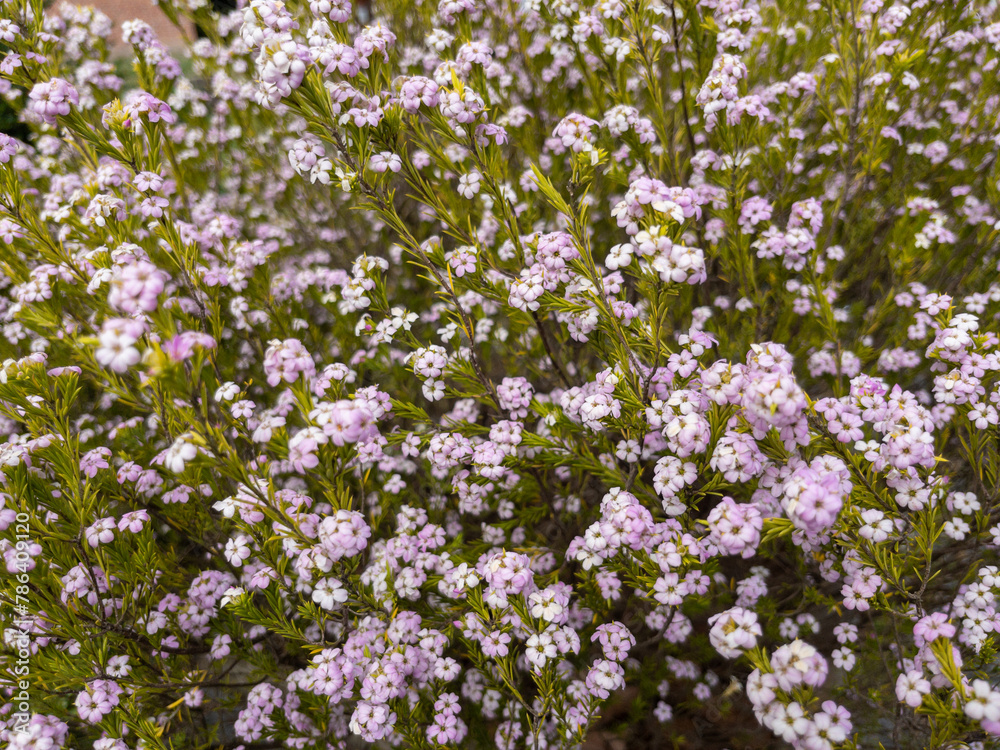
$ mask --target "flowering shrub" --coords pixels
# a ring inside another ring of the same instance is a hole
[[[11,748],[344,748],[357,746],[551,748],[628,741],[638,747],[939,747],[995,743],[1000,734],[998,643],[1000,441],[997,122],[1000,13],[995,0],[582,0],[380,0],[353,8],[347,0],[252,0],[221,16],[203,0],[161,0],[168,15],[192,20],[202,34],[182,54],[167,50],[141,21],[123,25],[135,76],[109,61],[111,23],[93,9],[2,1],[3,89],[33,133],[26,142],[0,135],[0,403],[4,629],[2,737]]]

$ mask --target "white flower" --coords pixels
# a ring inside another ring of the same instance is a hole
[[[526,648],[525,655],[528,661],[538,669],[542,669],[548,660],[555,657],[558,652],[557,648],[551,635],[547,632],[534,634],[529,637],[526,643]]]
[[[330,174],[333,168],[331,160],[327,158],[322,158],[310,169],[310,181],[313,185],[318,182],[323,185],[329,184],[331,180]]]
[[[123,373],[140,361],[140,352],[134,345],[139,340],[134,329],[121,321],[113,320],[105,323],[98,337],[99,346],[95,352],[95,358],[98,363],[118,373]]]
[[[634,247],[629,243],[614,245],[609,251],[605,261],[606,267],[610,270],[616,270],[628,266],[632,260]]]
[[[549,622],[553,622],[560,616],[564,609],[562,605],[555,601],[555,596],[553,592],[547,591],[535,591],[529,597],[529,603],[531,606],[531,613],[532,617],[539,618]]]
[[[214,395],[215,400],[221,402],[227,402],[236,398],[240,392],[240,388],[233,381],[227,381],[220,386],[216,391]]]
[[[459,194],[468,199],[472,199],[480,190],[481,175],[477,172],[473,172],[463,175],[459,178],[458,190]]]
[[[851,649],[845,647],[837,649],[832,652],[832,658],[835,666],[846,671],[851,671],[856,663],[856,657],[854,653]]]
[[[357,175],[352,171],[344,172],[341,168],[336,168],[335,173],[341,187],[344,192],[351,192]]]
[[[431,379],[429,379],[423,383],[422,390],[425,397],[426,398],[431,401],[436,401],[441,400],[444,396],[444,382]]]
[[[13,443],[4,443],[0,445],[0,466],[16,466],[20,464],[27,450],[21,445]]]
[[[187,463],[194,459],[197,456],[198,450],[197,446],[187,441],[191,436],[189,432],[178,437],[164,455],[164,465],[169,471],[179,474],[183,472]]]
[[[220,602],[220,606],[224,607],[243,597],[246,593],[245,589],[241,587],[231,587],[226,590]]]
[[[312,593],[312,600],[325,610],[332,611],[339,604],[346,602],[348,598],[348,593],[339,580],[335,578],[324,578],[318,582]]]
[[[227,560],[235,567],[241,567],[244,561],[250,557],[252,551],[250,547],[250,539],[245,535],[241,534],[236,537],[232,538],[227,541],[224,554]]]
[[[228,497],[213,504],[213,509],[221,512],[224,517],[229,518],[233,517],[239,505],[239,503],[235,497]]]

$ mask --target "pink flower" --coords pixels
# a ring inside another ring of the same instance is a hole
[[[283,341],[272,341],[265,353],[264,368],[268,384],[273,387],[283,381],[290,384],[295,382],[301,374],[308,381],[315,375],[316,370],[313,358],[298,339],[287,339]]]
[[[80,465],[80,470],[86,477],[91,478],[95,477],[99,470],[109,468],[110,465],[108,461],[112,454],[110,449],[105,447],[99,447],[88,452],[81,458]]]
[[[54,78],[46,82],[36,83],[29,94],[31,109],[49,124],[55,124],[57,116],[65,116],[69,114],[72,106],[79,105],[80,100],[79,95],[74,86],[64,79]]]
[[[918,646],[931,643],[938,638],[954,638],[957,629],[948,621],[948,617],[945,613],[935,612],[920,619],[914,626],[914,639]]]
[[[124,514],[118,525],[118,529],[123,532],[127,530],[131,533],[135,534],[139,533],[150,520],[148,512],[144,510],[139,510]]]

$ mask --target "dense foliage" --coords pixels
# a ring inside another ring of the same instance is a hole
[[[995,746],[1000,730],[998,655],[1000,514],[998,192],[1000,11],[995,0],[444,0],[374,0],[251,0],[222,15],[205,0],[161,0],[164,10],[203,33],[183,51],[166,49],[142,21],[114,31],[131,47],[135,77],[123,81],[107,16],[76,5],[44,10],[41,0],[0,0],[1,87],[32,136],[0,135],[0,525],[4,562],[1,738],[14,750],[408,746],[413,748],[792,747],[805,748]]]

